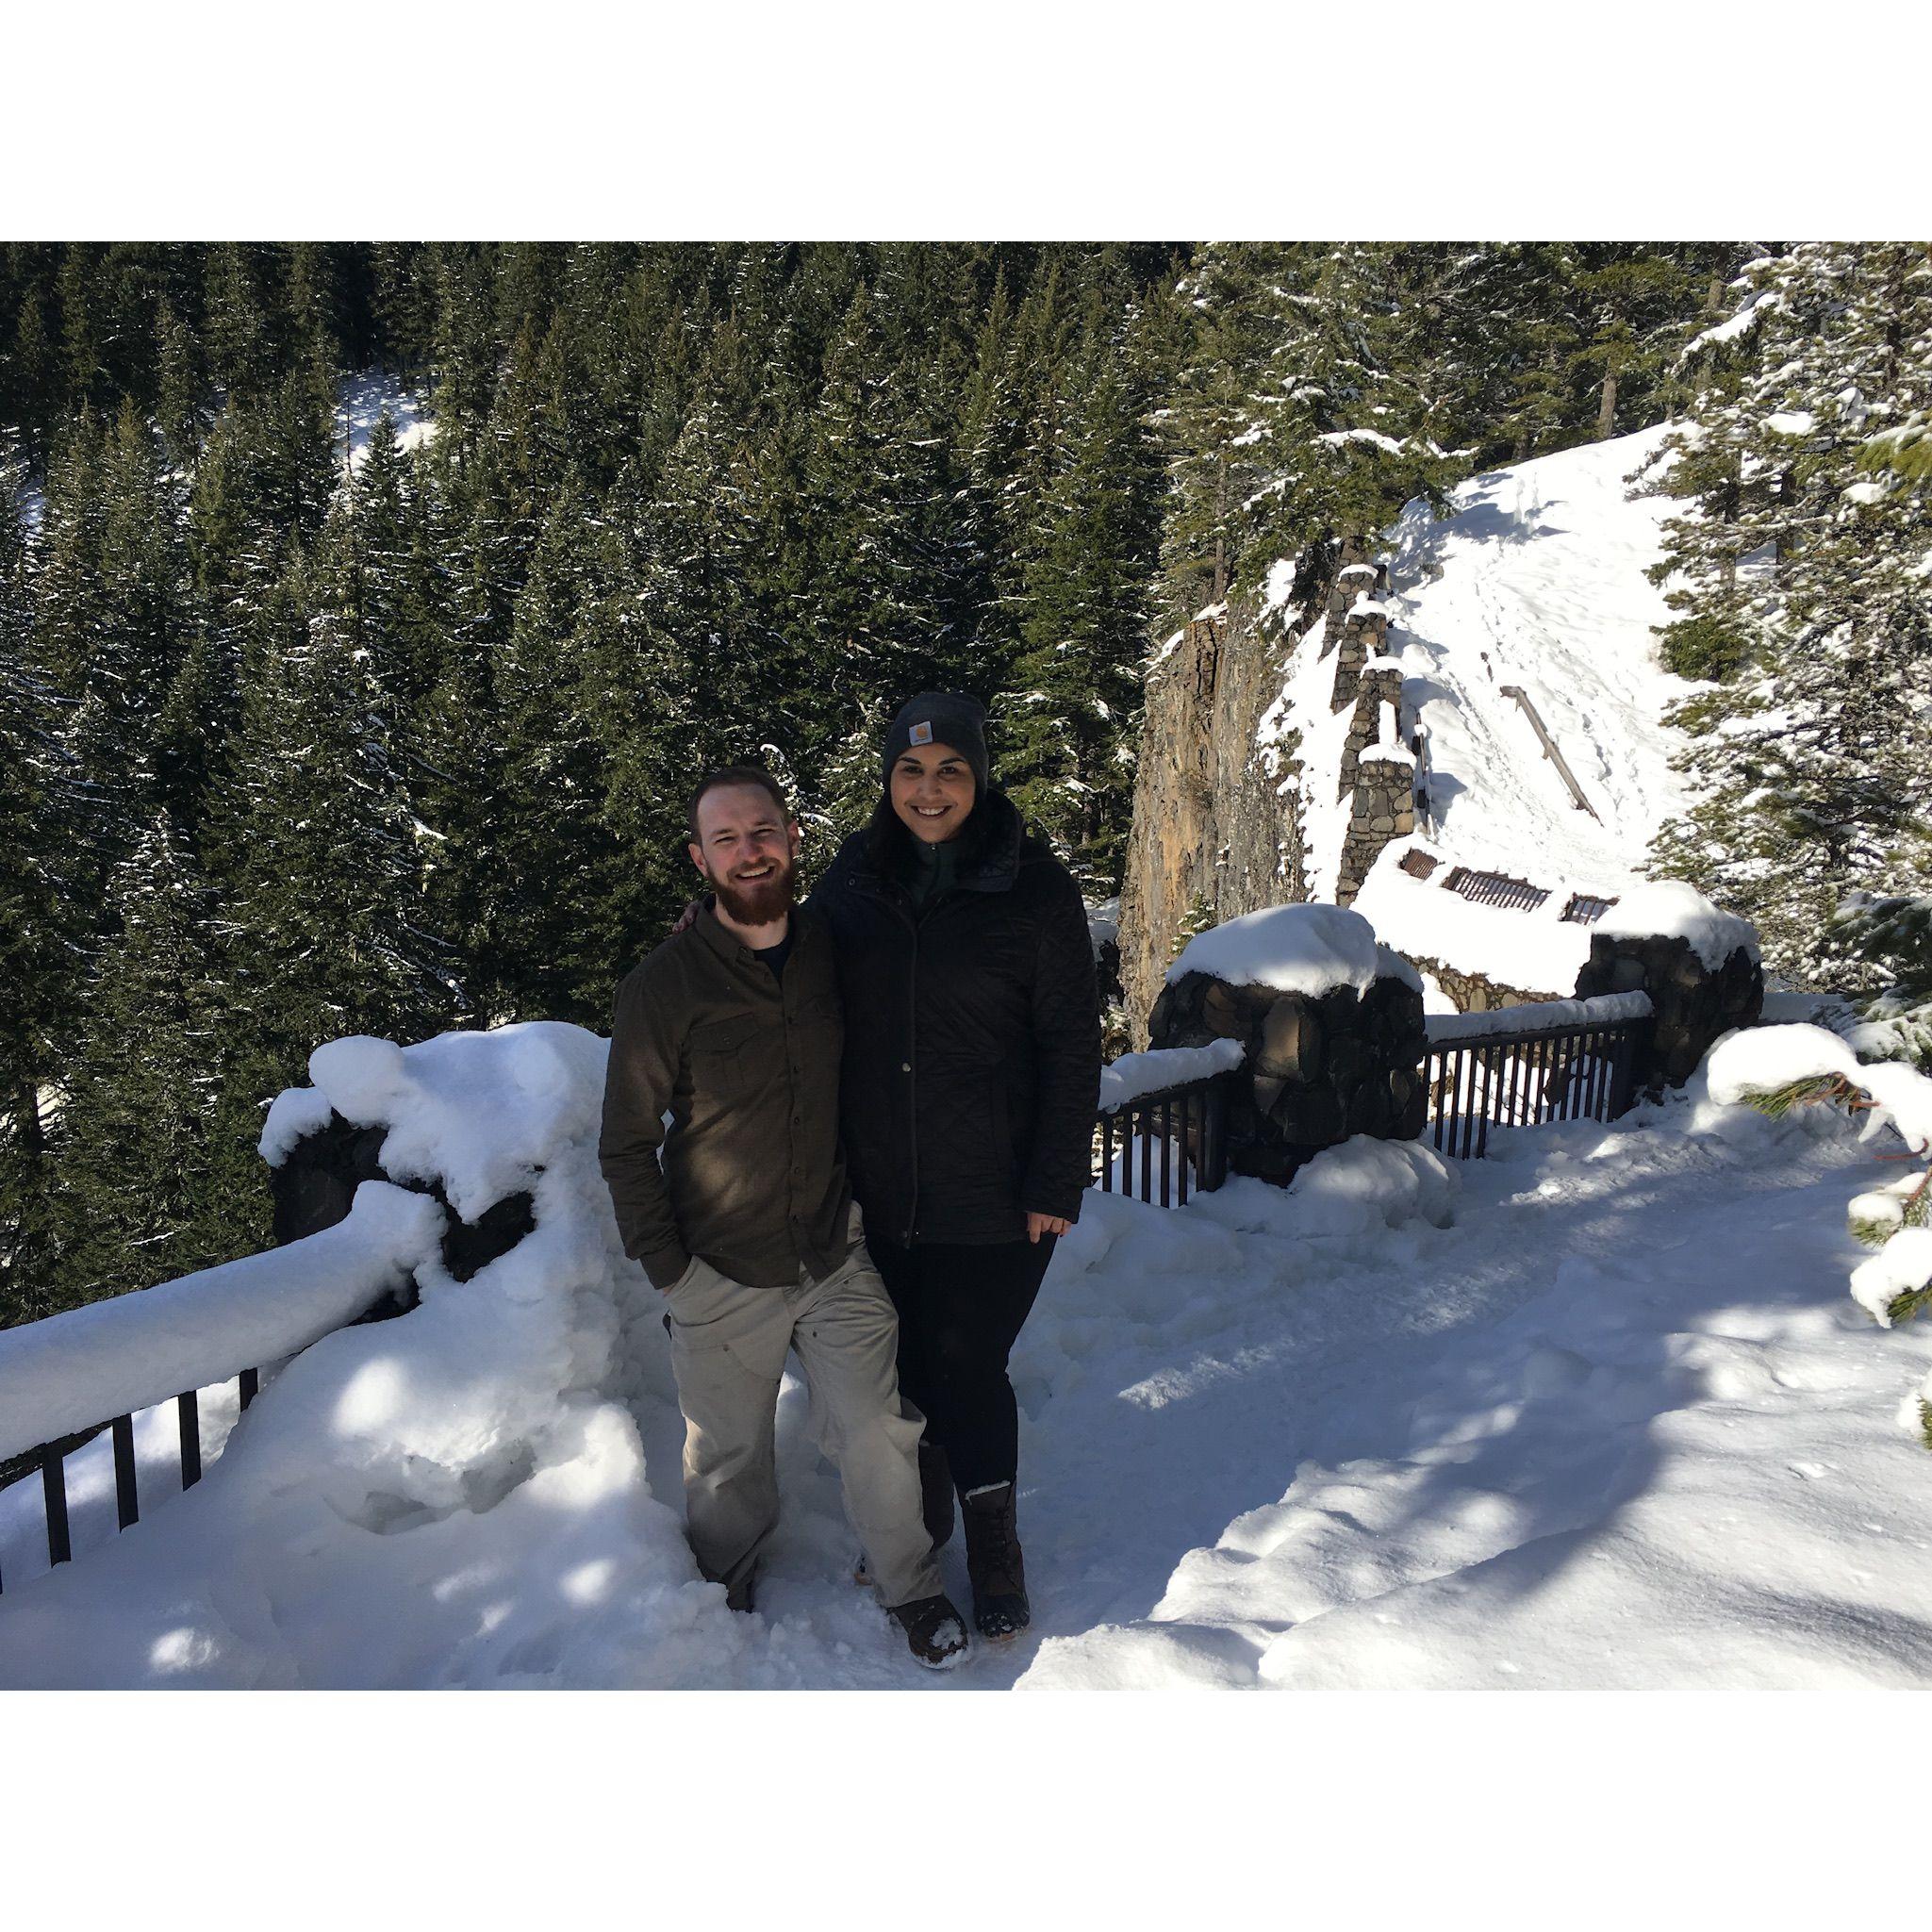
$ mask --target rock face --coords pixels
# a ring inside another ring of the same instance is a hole
[[[1260,717],[1278,695],[1297,630],[1270,621],[1263,636],[1253,601],[1236,599],[1190,623],[1149,675],[1121,904],[1119,942],[1125,1004],[1136,1048],[1148,1043],[1145,1018],[1159,995],[1175,940],[1193,914],[1213,925],[1268,904],[1296,901],[1306,898],[1295,776],[1255,749]]]
[[[1632,1073],[1638,1088],[1654,1098],[1665,1086],[1681,1087],[1717,1038],[1734,1028],[1756,1025],[1762,1012],[1763,980],[1761,968],[1743,946],[1736,947],[1716,970],[1707,966],[1688,940],[1680,935],[1628,936],[1593,933],[1590,958],[1579,972],[1575,991],[1577,999],[1641,989],[1649,996],[1656,1015],[1650,1048],[1637,1057]]]
[[[1361,560],[1359,551],[1316,548],[1303,557],[1288,601],[1263,620],[1255,599],[1238,597],[1203,614],[1178,635],[1149,673],[1122,896],[1119,939],[1125,1005],[1136,1048],[1150,1037],[1141,1022],[1159,995],[1177,935],[1269,905],[1306,901],[1308,865],[1303,846],[1298,735],[1282,746],[1257,747],[1257,728],[1281,690],[1295,649],[1317,613],[1324,615],[1322,656],[1333,666],[1329,698],[1333,713],[1353,708],[1340,774],[1328,774],[1350,807],[1335,900],[1347,905],[1383,846],[1413,830],[1413,768],[1391,737],[1400,724],[1401,669],[1385,656],[1388,617],[1376,596],[1387,584],[1382,567]]]
[[[1392,1140],[1417,1138],[1426,1121],[1426,1097],[1420,1063],[1427,1048],[1422,995],[1402,977],[1378,977],[1361,996],[1352,985],[1335,986],[1318,997],[1228,983],[1206,974],[1190,971],[1163,991],[1153,1006],[1149,1030],[1155,1047],[1195,1047],[1224,1036],[1243,1042],[1247,1059],[1232,1076],[1227,1131],[1229,1171],[1283,1183],[1317,1151],[1361,1133]]]

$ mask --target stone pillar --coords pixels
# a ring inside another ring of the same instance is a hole
[[[1370,600],[1380,577],[1376,566],[1356,563],[1340,570],[1330,594],[1325,636],[1337,652],[1330,710],[1339,712],[1358,697],[1362,670],[1369,659],[1381,653],[1386,636],[1387,616],[1379,611],[1356,611],[1357,600]]]
[[[1720,913],[1692,888],[1676,882],[1658,882],[1633,889],[1593,930],[1590,958],[1578,974],[1574,996],[1584,998],[1640,989],[1649,996],[1656,1016],[1648,1048],[1637,1056],[1632,1072],[1637,1090],[1654,1099],[1667,1087],[1681,1087],[1713,1043],[1726,1032],[1758,1023],[1762,1012],[1763,978],[1754,930],[1742,918]]]
[[[1336,903],[1348,906],[1360,890],[1379,854],[1392,841],[1413,832],[1413,764],[1407,759],[1379,757],[1374,747],[1359,763],[1348,825],[1338,869]]]
[[[1357,699],[1345,741],[1339,774],[1338,798],[1346,798],[1357,783],[1357,769],[1362,759],[1382,736],[1384,704],[1392,708],[1399,721],[1402,678],[1399,661],[1384,656],[1370,657],[1360,675]]]
[[[1317,1152],[1360,1133],[1389,1139],[1416,1139],[1425,1126],[1426,1098],[1421,1063],[1427,1048],[1420,978],[1405,961],[1386,948],[1375,947],[1378,972],[1362,993],[1347,983],[1313,995],[1225,982],[1208,973],[1191,971],[1164,988],[1150,1016],[1149,1035],[1154,1047],[1199,1046],[1220,1037],[1238,1038],[1246,1049],[1245,1064],[1230,1076],[1228,1131],[1229,1171],[1284,1183]],[[1330,907],[1275,908],[1270,917],[1282,913],[1336,916]]]

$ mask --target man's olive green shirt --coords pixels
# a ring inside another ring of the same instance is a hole
[[[801,1267],[817,1280],[842,1265],[849,1251],[850,1188],[838,1133],[838,1078],[843,1031],[830,932],[804,907],[792,912],[793,942],[782,980],[723,927],[707,906],[687,929],[665,941],[624,979],[617,993],[599,1152],[626,1254],[641,1262],[656,1287],[669,1288],[683,1276],[693,1254],[739,1283],[774,1287],[797,1284]]]

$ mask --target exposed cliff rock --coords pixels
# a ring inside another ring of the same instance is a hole
[[[1177,936],[1193,924],[1217,923],[1266,905],[1306,898],[1293,758],[1256,749],[1257,724],[1278,694],[1297,631],[1275,616],[1261,623],[1258,600],[1250,597],[1210,608],[1169,640],[1149,673],[1120,915],[1119,946],[1127,1012],[1136,1047],[1146,1047],[1148,1016],[1162,986]]]
[[[1180,935],[1265,906],[1329,897],[1346,905],[1387,842],[1412,831],[1412,757],[1401,740],[1401,669],[1387,654],[1386,572],[1350,550],[1338,556],[1318,549],[1303,559],[1291,588],[1280,565],[1270,599],[1238,598],[1203,613],[1166,643],[1149,673],[1119,933],[1122,979],[1136,1047],[1146,1045],[1148,1017]],[[1291,659],[1321,687],[1320,712],[1307,715],[1286,702]],[[1319,778],[1303,767],[1304,728],[1316,732]],[[1320,784],[1329,796],[1305,799],[1304,783]],[[1318,827],[1324,850],[1310,850]]]

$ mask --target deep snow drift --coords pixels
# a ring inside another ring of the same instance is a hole
[[[337,1042],[312,1069],[339,1108],[391,1124],[391,1172],[437,1172],[473,1213],[503,1190],[535,1189],[537,1231],[465,1284],[428,1267],[418,1310],[326,1337],[273,1376],[200,1485],[116,1537],[97,1516],[74,1564],[46,1576],[34,1483],[0,1494],[0,1685],[982,1687],[1126,1684],[1932,1684],[1932,1460],[1898,1425],[1898,1405],[1932,1368],[1932,1331],[1879,1329],[1847,1294],[1846,1202],[1894,1175],[1839,1116],[1816,1110],[1777,1122],[1707,1099],[1643,1110],[1620,1122],[1491,1132],[1491,1160],[1448,1164],[1419,1145],[1357,1142],[1319,1158],[1286,1193],[1244,1181],[1171,1212],[1090,1192],[1014,1359],[1023,1420],[1021,1523],[1038,1622],[1030,1636],[938,1678],[917,1670],[859,1588],[834,1479],[806,1440],[804,1391],[786,1382],[778,1431],[785,1514],[751,1618],[698,1578],[680,1532],[679,1424],[656,1296],[619,1251],[593,1155],[604,1043],[572,1028],[535,1025],[395,1049]],[[957,1544],[944,1558],[950,1587],[966,1586]]]

